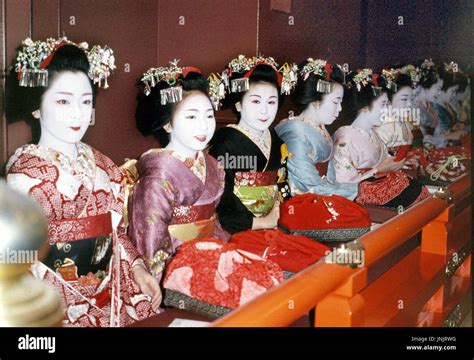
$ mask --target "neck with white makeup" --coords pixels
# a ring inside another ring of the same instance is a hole
[[[74,160],[78,159],[77,158],[77,143],[68,143],[60,140],[49,133],[46,129],[42,128],[41,133],[40,139],[38,143],[40,146],[52,149],[65,155]]]

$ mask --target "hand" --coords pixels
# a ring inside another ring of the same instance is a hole
[[[253,221],[252,228],[253,230],[264,229],[271,229],[277,227],[278,222],[280,213],[280,204],[277,200],[274,205],[272,209],[266,216],[258,218],[254,218]]]
[[[379,172],[397,171],[401,169],[404,165],[405,161],[404,159],[400,161],[395,161],[394,157],[386,157],[378,166],[377,164],[376,170]]]
[[[139,287],[142,293],[149,295],[152,299],[152,308],[157,311],[162,300],[162,295],[160,287],[157,278],[150,274],[142,265],[137,265],[132,268],[133,277],[136,283]]]
[[[459,139],[467,134],[464,130],[456,130],[456,131],[445,134],[443,136],[445,140],[459,140]]]

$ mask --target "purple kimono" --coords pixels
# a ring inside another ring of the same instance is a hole
[[[216,159],[202,152],[197,153],[196,159],[185,159],[170,150],[162,149],[154,149],[143,154],[137,163],[139,178],[134,187],[129,206],[129,237],[146,260],[153,274],[160,278],[165,265],[165,261],[175,253],[177,248],[186,241],[204,237],[216,237],[226,241],[230,237],[221,227],[216,214],[215,209],[219,202],[224,188],[224,171]],[[201,170],[202,177],[198,176]]]

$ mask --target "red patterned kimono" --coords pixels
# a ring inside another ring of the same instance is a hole
[[[49,221],[49,236],[50,252],[44,260],[32,266],[31,271],[35,276],[48,282],[63,296],[66,308],[65,325],[72,326],[116,327],[126,325],[153,315],[149,296],[142,293],[132,278],[131,266],[137,264],[145,265],[136,249],[129,240],[122,225],[123,197],[122,175],[117,167],[110,159],[84,143],[77,143],[78,158],[74,160],[58,152],[38,145],[25,145],[17,150],[7,165],[7,180],[10,186],[35,198],[43,209]]]

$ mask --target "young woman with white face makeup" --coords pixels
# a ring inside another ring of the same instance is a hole
[[[353,199],[357,193],[357,187],[350,184],[341,185],[335,182],[333,169],[326,170],[325,163],[329,160],[333,147],[333,142],[325,126],[332,124],[340,114],[344,91],[342,84],[344,76],[342,70],[322,60],[309,58],[299,65],[298,82],[291,98],[297,106],[296,115],[284,120],[277,125],[275,129],[287,146],[289,151],[292,155],[287,161],[289,182],[292,194],[305,193],[309,192],[324,195],[338,195]]]
[[[32,267],[32,274],[50,283],[63,295],[66,308],[65,325],[70,326],[124,326],[153,315],[161,302],[161,295],[158,282],[149,272],[143,260],[126,235],[122,219],[124,197],[123,178],[117,166],[104,155],[81,141],[90,124],[96,91],[96,82],[102,82],[114,65],[111,49],[105,48],[104,53],[88,52],[64,39],[49,40],[50,53],[44,53],[45,43],[27,40],[23,44],[19,57],[37,56],[33,61],[18,64],[17,69],[20,73],[20,88],[25,100],[24,104],[40,123],[41,136],[38,144],[25,145],[17,150],[7,165],[7,181],[13,187],[31,196],[39,202],[49,220],[49,238],[50,250],[46,258]],[[103,67],[90,69],[89,60],[95,57],[102,62]],[[38,77],[38,72],[47,77],[47,81]],[[42,64],[37,68],[29,68],[34,63]],[[89,74],[101,74],[90,79]],[[131,308],[136,313],[131,317]]]
[[[467,133],[461,129],[456,129],[455,125],[457,121],[455,110],[453,108],[455,102],[455,98],[459,87],[458,80],[458,73],[456,73],[450,64],[444,64],[440,72],[440,77],[443,82],[440,95],[431,105],[436,112],[438,122],[434,132],[434,134],[446,140],[448,144],[456,143],[463,136]]]
[[[226,173],[224,194],[217,210],[222,225],[229,233],[252,229],[267,229],[276,227],[279,216],[279,207],[277,201],[277,171],[281,163],[281,147],[283,143],[274,130],[269,128],[274,121],[278,110],[282,103],[283,98],[280,94],[281,85],[280,80],[281,76],[272,58],[257,58],[249,59],[242,56],[229,63],[230,80],[230,88],[223,103],[223,107],[231,107],[239,122],[235,125],[229,125],[218,130],[212,143],[209,153],[223,163]]]
[[[386,114],[382,117],[382,124],[373,128],[387,148],[390,154],[395,155],[401,151],[405,153],[413,143],[413,117],[417,115],[414,110],[412,102],[413,88],[413,83],[410,75],[406,73],[408,66],[400,69],[384,69],[381,75],[388,84],[387,94],[390,101]],[[403,154],[398,155],[403,156]]]
[[[213,107],[208,94],[208,83],[198,69],[190,67],[181,68],[172,62],[169,67],[151,68],[145,73],[140,84],[145,86],[145,92],[140,90],[136,112],[136,125],[143,135],[153,135],[159,139],[161,148],[151,149],[142,155],[135,166],[138,173],[138,180],[134,186],[129,205],[129,236],[146,260],[156,278],[161,279],[166,260],[172,257],[178,248],[185,242],[202,237],[217,237],[226,241],[229,236],[220,226],[215,210],[223,191],[224,172],[215,159],[204,152],[215,131],[216,124]],[[153,76],[153,85],[149,85]]]
[[[362,204],[392,207],[397,207],[401,205],[405,207],[417,202],[429,195],[428,189],[399,171],[403,165],[404,161],[397,161],[389,155],[385,145],[374,130],[378,126],[382,124],[381,117],[387,113],[387,108],[389,103],[387,95],[387,84],[384,78],[370,69],[362,69],[350,76],[349,84],[350,90],[349,94],[355,118],[350,126],[342,126],[333,134],[334,148],[329,165],[335,168],[336,182],[358,184],[358,193],[356,201]]]

